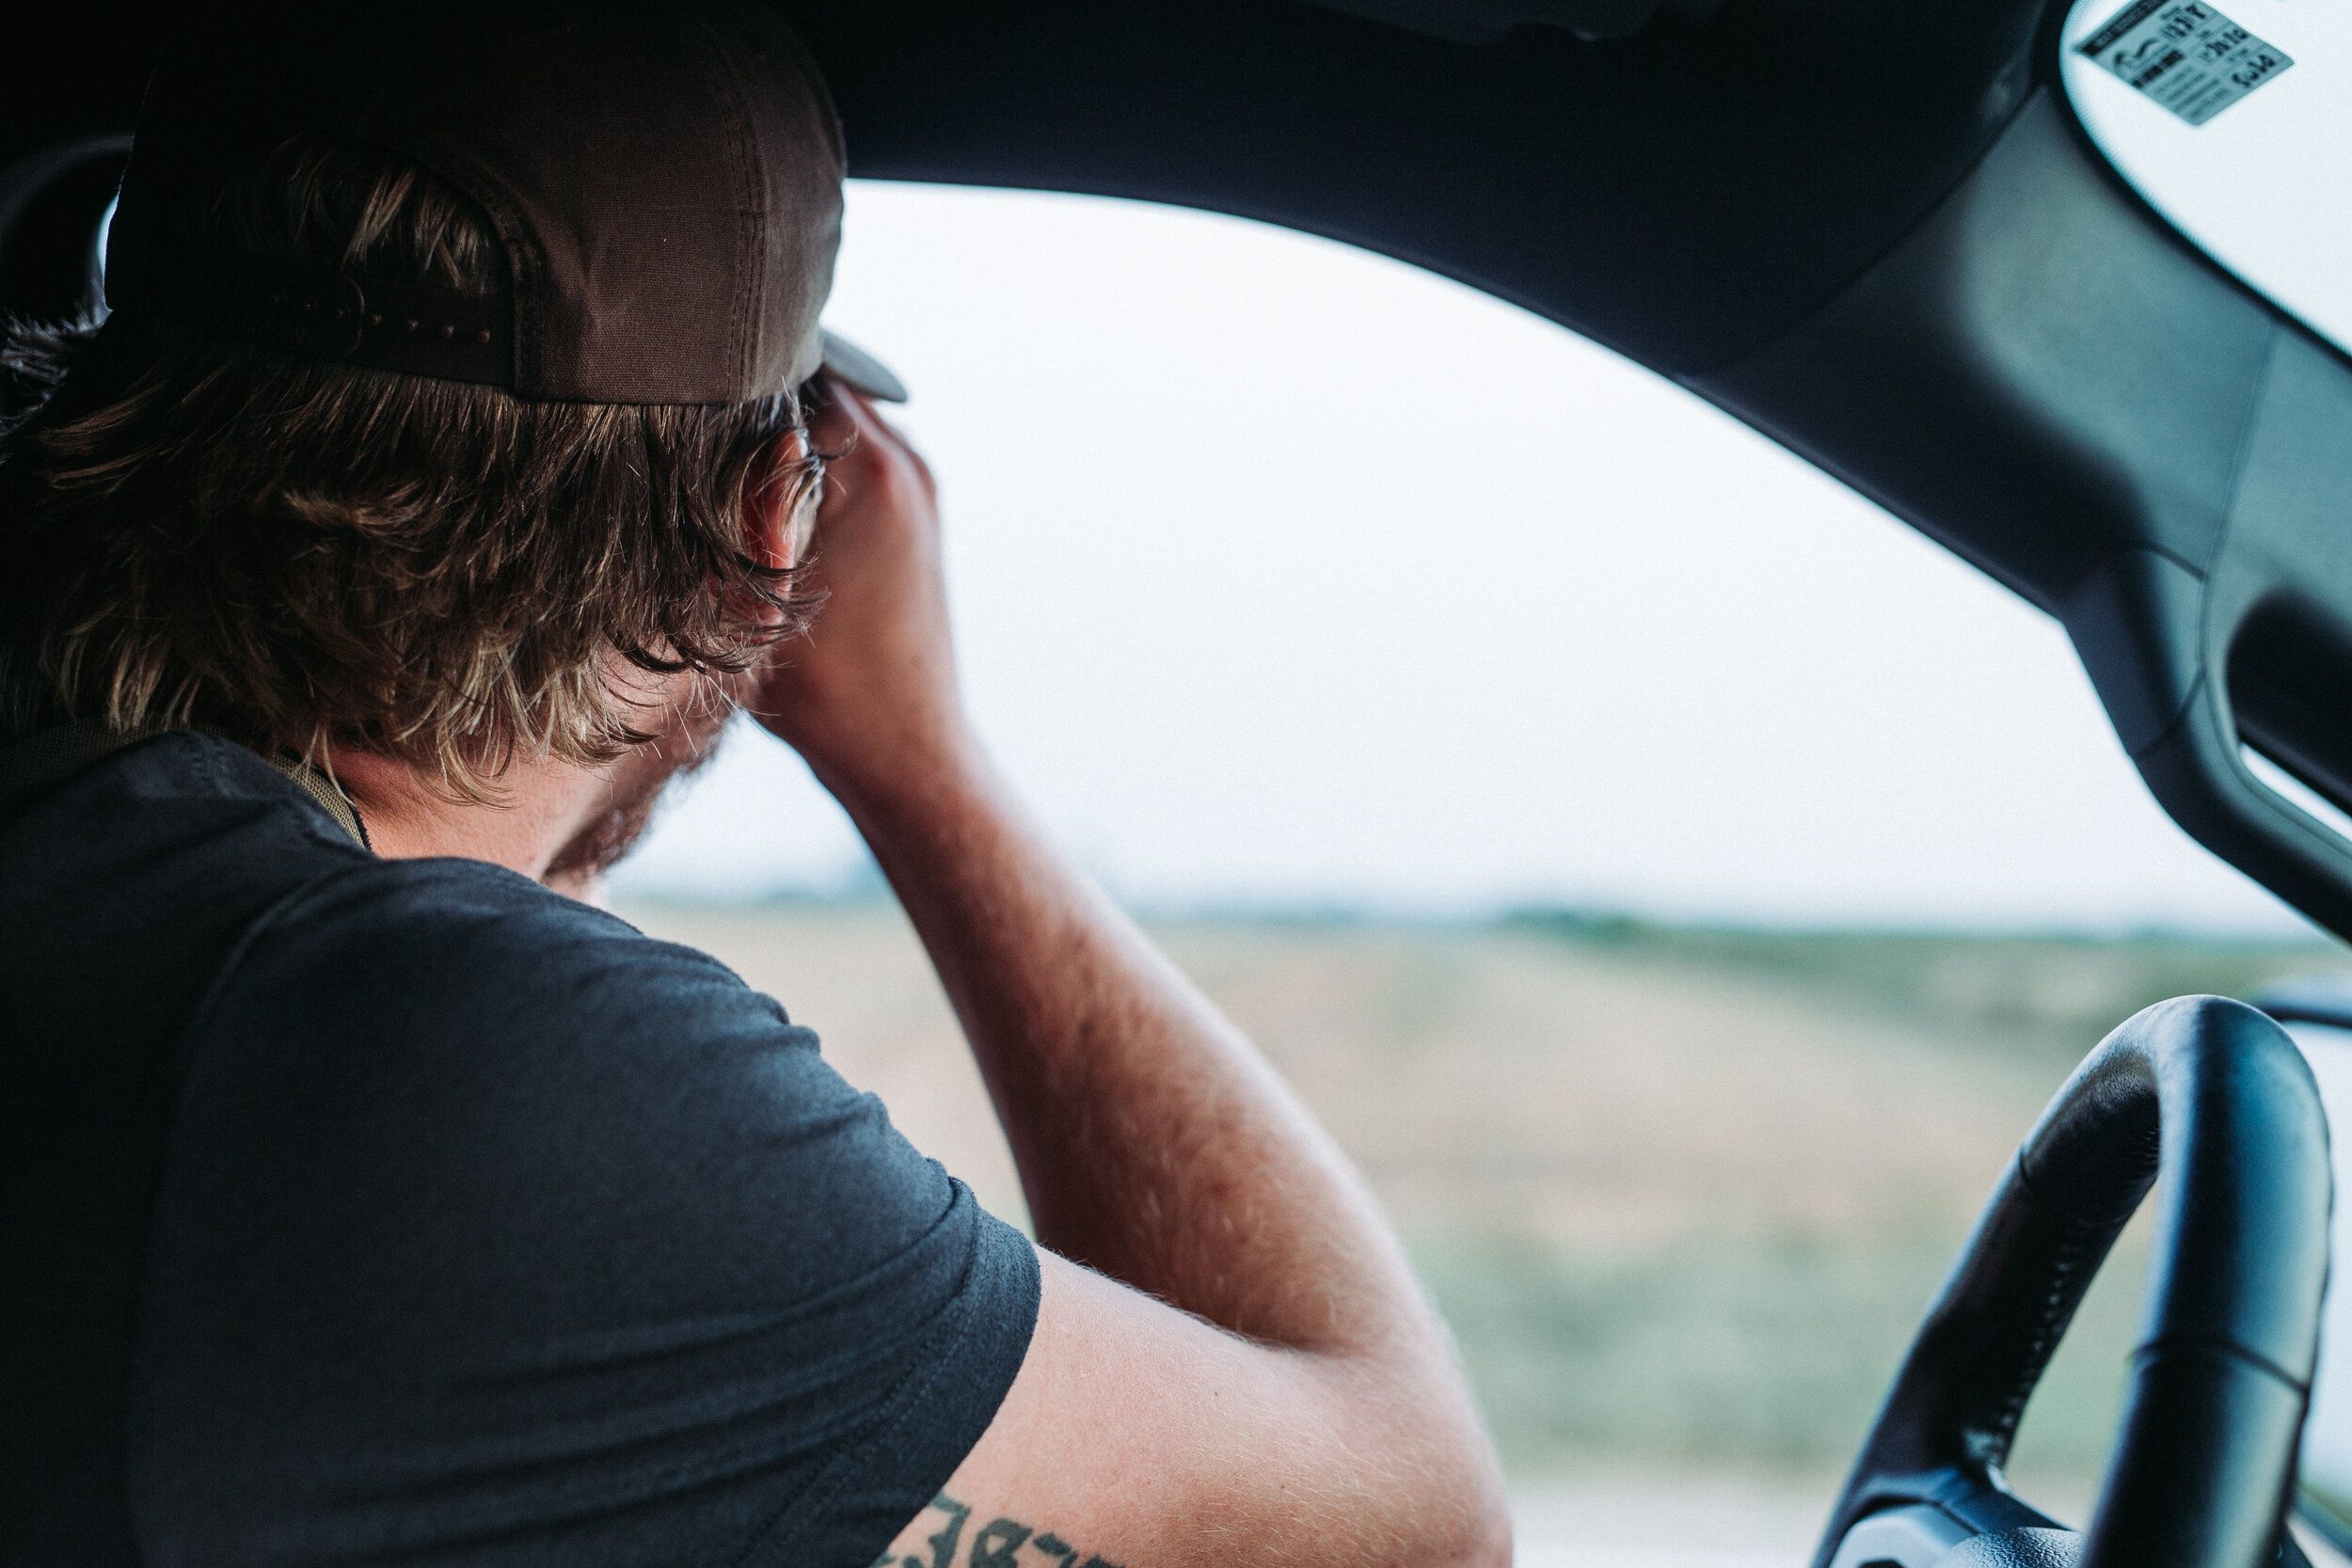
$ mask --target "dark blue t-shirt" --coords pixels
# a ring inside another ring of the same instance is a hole
[[[0,1493],[0,1560],[54,1563],[866,1566],[930,1499],[991,1420],[1024,1355],[1038,1308],[1036,1256],[823,1063],[814,1037],[719,963],[478,862],[374,860],[262,758],[218,739],[174,734],[132,747],[0,819],[0,1364],[8,1376]]]

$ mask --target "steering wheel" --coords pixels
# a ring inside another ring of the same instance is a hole
[[[2189,997],[2153,1006],[2122,1024],[2077,1069],[2031,1132],[1993,1197],[1904,1361],[1813,1561],[1821,1568],[2253,1568],[2293,1549],[2282,1528],[2314,1362],[2328,1258],[2331,1180],[2326,1120],[2312,1072],[2285,1031],[2255,1008],[2217,997]],[[2141,1345],[2133,1357],[2124,1412],[2089,1533],[2066,1531],[2011,1493],[2001,1471],[2027,1401],[2099,1264],[2153,1184],[2159,1195]]]

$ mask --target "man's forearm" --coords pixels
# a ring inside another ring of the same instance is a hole
[[[1354,1171],[1259,1053],[1133,926],[1052,851],[975,750],[956,745],[921,767],[896,767],[889,781],[827,779],[859,825],[922,937],[974,1047],[1017,1160],[1041,1243],[1238,1333],[1300,1350],[1430,1362],[1433,1375],[1449,1378],[1444,1336],[1424,1305],[1393,1238]]]
[[[1500,1564],[1509,1558],[1499,1477],[1443,1335],[1362,1184],[1263,1059],[1134,928],[1051,851],[981,759],[962,720],[946,611],[935,490],[921,459],[862,398],[836,396],[811,439],[834,457],[819,531],[828,546],[804,586],[827,598],[820,623],[747,678],[747,704],[770,731],[796,748],[854,817],[919,930],[968,1035],[1015,1153],[1046,1256],[1029,1353],[986,1434],[956,1470],[955,1497],[999,1511],[988,1528],[1006,1541],[1049,1516],[1055,1538],[1131,1560],[1177,1563],[1201,1557],[1323,1563]],[[895,1558],[947,1549],[919,1522],[898,1543]]]

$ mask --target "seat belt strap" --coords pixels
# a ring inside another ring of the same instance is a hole
[[[132,744],[170,731],[122,732],[90,721],[81,721],[42,730],[0,749],[0,814],[74,776]],[[269,757],[265,759],[319,804],[357,847],[373,851],[364,824],[352,801],[326,772],[297,758]]]

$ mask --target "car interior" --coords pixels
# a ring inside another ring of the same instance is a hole
[[[1234,214],[1359,245],[1486,291],[1644,364],[1814,463],[2062,624],[2149,792],[2188,834],[2328,931],[2352,938],[2352,844],[2326,819],[2352,807],[2352,555],[2338,545],[2352,483],[2352,359],[2324,334],[2219,262],[2144,196],[2089,131],[2061,77],[2083,24],[2161,27],[2191,0],[2078,7],[2047,0],[785,0],[839,102],[854,177],[1113,196]],[[2328,1110],[2352,1106],[2352,998],[2315,990],[2163,1004],[2118,1025],[2061,1091],[2007,1171],[1900,1369],[1822,1535],[1814,1568],[2075,1562],[2237,1568],[2300,1552],[2281,1528],[2290,1508],[2322,1539],[2352,1544],[2352,1370],[2318,1359],[2332,1235]],[[0,310],[49,318],[86,309],[142,81],[139,13],[62,5],[15,16],[0,71]],[[2023,1408],[2110,1243],[2152,1190],[2155,1210],[2143,1339],[2097,1510],[2077,1534],[2010,1491],[2002,1468]]]

